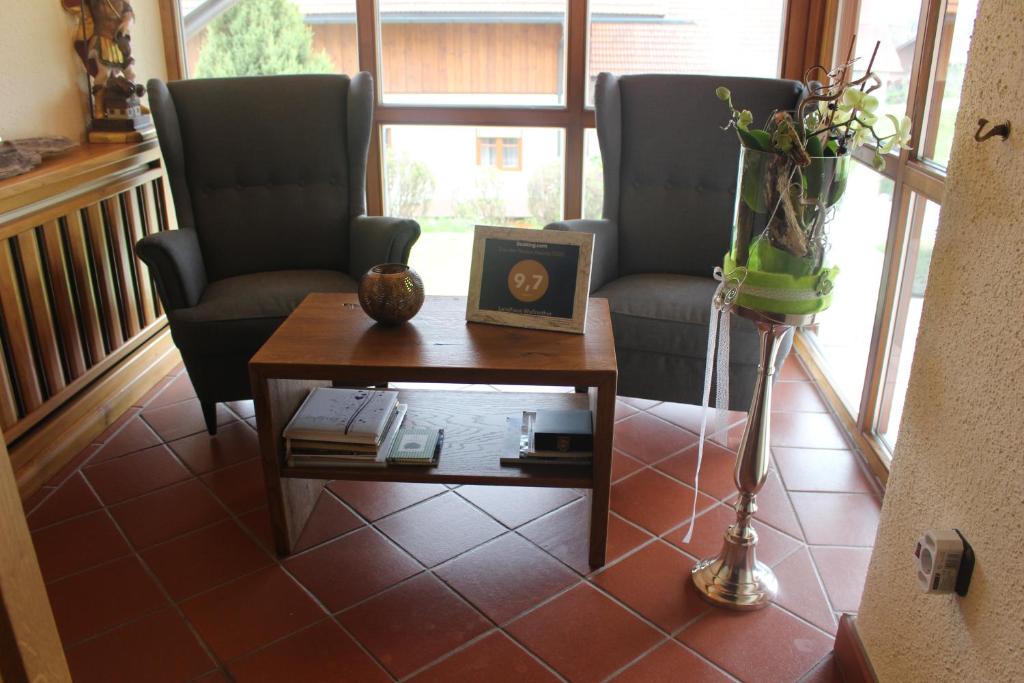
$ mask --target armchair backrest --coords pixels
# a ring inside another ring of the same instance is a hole
[[[209,281],[255,272],[290,269],[347,269],[349,261],[349,218],[365,213],[365,172],[372,116],[372,80],[367,72],[351,77],[340,75],[304,75],[186,80],[167,84],[153,79],[148,84],[151,106],[180,227],[196,229]]]
[[[603,217],[617,222],[619,239],[618,275],[641,273],[668,273],[709,276],[729,246],[735,199],[739,146],[735,132],[721,130],[729,116],[727,106],[714,95],[718,85],[731,89],[736,106],[750,110],[758,126],[775,110],[794,110],[805,89],[799,82],[789,80],[688,75],[614,75],[604,72],[598,76],[595,95],[597,129],[603,162],[604,184]]]

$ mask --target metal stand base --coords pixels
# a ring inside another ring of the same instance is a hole
[[[749,537],[738,536],[737,525],[733,525],[726,531],[723,549],[718,557],[699,561],[692,570],[692,579],[697,589],[706,600],[718,606],[739,610],[755,610],[763,607],[776,598],[778,590],[778,582],[772,570],[766,565],[755,559],[754,547],[757,541],[756,531],[748,527]]]
[[[733,313],[754,321],[758,329],[760,344],[758,371],[753,398],[738,450],[734,478],[740,496],[735,505],[738,520],[726,531],[722,549],[717,557],[698,562],[691,571],[691,578],[701,596],[714,605],[737,610],[756,610],[767,606],[778,594],[778,582],[771,569],[756,559],[757,535],[751,524],[757,510],[756,495],[765,483],[770,457],[770,429],[772,381],[775,370],[775,359],[784,336],[794,327],[812,322],[814,316],[799,316],[767,315],[737,306],[732,309]]]

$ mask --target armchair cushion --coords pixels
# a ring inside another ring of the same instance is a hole
[[[349,140],[349,77],[338,75],[301,75],[280,77],[198,79],[172,82],[167,85],[178,126],[161,129],[161,145],[172,151],[179,150],[182,169],[169,168],[172,176],[183,175],[187,186],[187,197],[206,260],[206,273],[212,281],[249,273],[289,269],[346,270],[349,258],[349,226],[354,201],[353,183],[363,192],[362,179],[357,182],[352,177],[350,156],[361,152],[360,145]],[[170,118],[165,110],[156,108],[156,120]],[[177,204],[181,186],[174,187]],[[356,114],[366,116],[365,107]]]
[[[302,300],[311,292],[356,292],[357,282],[344,272],[324,270],[285,270],[237,276],[210,283],[194,307],[169,312],[172,335],[177,346],[186,354],[203,354],[254,353]]]
[[[595,296],[608,299],[612,315],[616,344],[619,348],[700,359],[705,359],[710,318],[710,303],[717,285],[716,281],[710,278],[670,274],[642,274],[626,276],[613,281],[596,292]],[[756,360],[758,356],[758,339],[755,326],[751,322],[731,315],[731,355],[735,358]]]

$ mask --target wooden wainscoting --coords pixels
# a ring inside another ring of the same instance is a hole
[[[85,145],[66,156],[46,162],[34,172],[0,182],[0,422],[22,495],[32,493],[178,361],[149,271],[134,254],[133,244],[144,235],[176,227],[156,141],[121,145]]]

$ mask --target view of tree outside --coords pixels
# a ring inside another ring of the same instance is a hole
[[[195,68],[195,77],[223,77],[334,72],[334,66],[325,51],[313,49],[313,30],[305,24],[302,13],[292,0],[242,0],[212,21],[206,35],[206,40]]]

